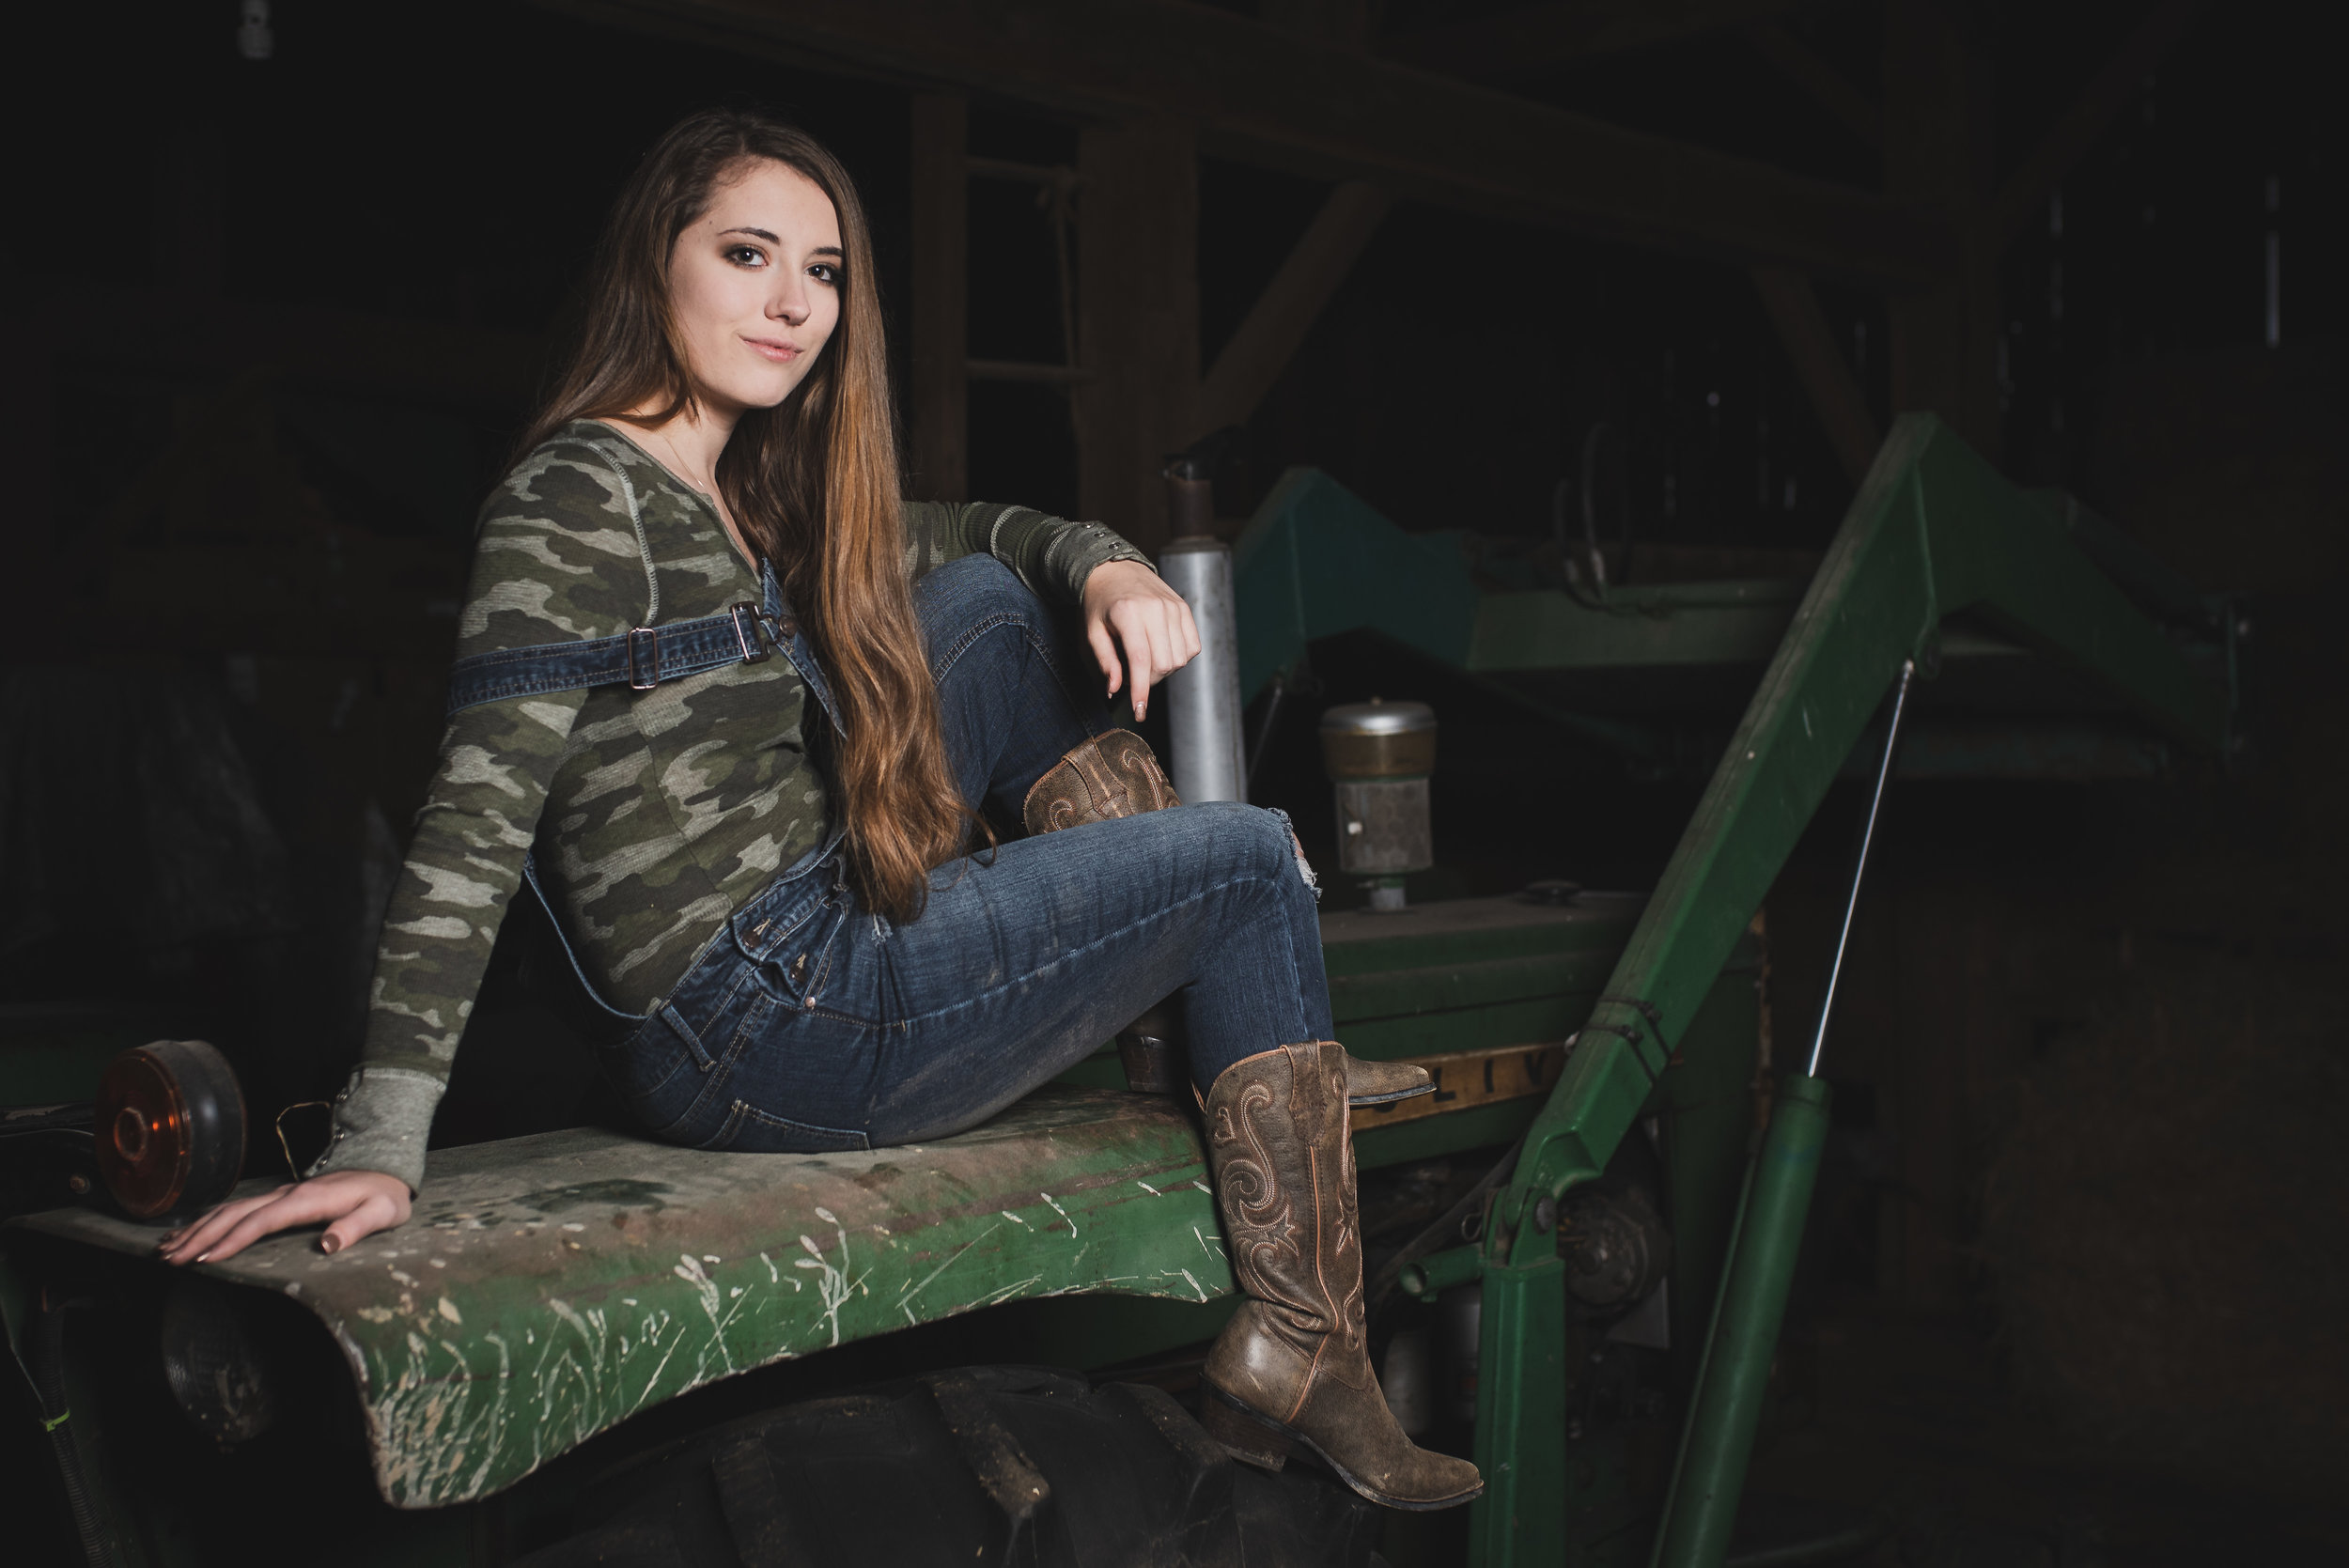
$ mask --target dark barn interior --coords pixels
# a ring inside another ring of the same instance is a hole
[[[764,105],[815,132],[848,164],[873,219],[910,498],[1010,500],[1107,524],[1155,555],[1170,537],[1167,456],[1196,457],[1228,543],[1299,467],[1319,470],[1408,536],[1457,530],[1482,591],[1812,578],[1899,416],[1928,411],[2017,488],[2068,491],[2216,610],[2235,707],[2223,756],[2118,723],[2095,755],[1893,771],[1826,1045],[1837,1099],[1750,1467],[1746,1514],[1861,1520],[1841,1548],[1728,1560],[1966,1565],[2340,1562],[2349,1556],[2349,1062],[2342,643],[2330,596],[2349,588],[2340,108],[2319,7],[2104,0],[2053,8],[1979,0],[499,0],[440,9],[209,2],[43,8],[18,20],[2,356],[18,629],[0,694],[0,1102],[88,1100],[88,1063],[153,1038],[212,1040],[237,1066],[252,1122],[249,1176],[304,1160],[357,1051],[381,912],[433,766],[475,520],[574,325],[585,259],[618,182],[665,126],[706,104]],[[1440,718],[1432,868],[1409,876],[1410,904],[1512,896],[1537,880],[1655,889],[1761,671],[1659,698],[1631,671],[1543,704],[1367,629],[1319,638],[1247,712],[1254,802],[1283,807],[1317,862],[1342,836],[1312,714],[1375,696],[1427,702]],[[131,1491],[160,1501],[114,1561],[515,1560],[559,1539],[615,1438],[433,1525],[380,1503],[352,1451],[297,1498],[272,1487],[269,1449],[178,1451],[141,1433]],[[523,921],[507,929],[432,1136],[449,1149],[610,1118],[583,1048],[533,989]],[[1819,1022],[1872,775],[1863,756],[1828,791],[1761,904],[1762,1025],[1781,1071]],[[945,1363],[1081,1358],[988,1339],[1004,1306],[738,1377],[640,1417],[640,1446],[794,1398]],[[81,1560],[33,1389],[8,1375],[10,1560]],[[1391,1515],[1377,1548],[1393,1566],[1471,1561],[1465,1515]],[[1330,874],[1325,912],[1362,906],[1366,884]],[[76,1335],[151,1334],[95,1308]]]

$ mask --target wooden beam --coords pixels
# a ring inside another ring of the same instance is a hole
[[[1536,74],[1582,59],[1678,42],[1804,8],[1810,0],[1548,0],[1469,21],[1392,34],[1383,40],[1380,53],[1427,70],[1479,78],[1506,80]]]
[[[2112,56],[2043,141],[1999,188],[1981,222],[1981,240],[1993,256],[2003,251],[2048,201],[2061,183],[2141,89],[2144,81],[2185,34],[2199,8],[2199,0],[2163,0]]]
[[[838,71],[962,88],[1115,122],[1167,116],[1195,122],[1205,150],[1332,179],[1365,179],[1402,197],[1750,265],[1767,264],[1905,286],[1934,282],[1952,271],[1957,241],[1945,223],[1877,194],[1783,172],[1756,162],[1626,130],[1537,102],[1285,35],[1251,18],[1172,0],[862,0],[851,6],[808,0],[537,0],[566,13]]]
[[[1178,120],[1154,119],[1086,130],[1080,135],[1079,168],[1086,183],[1077,208],[1080,346],[1086,378],[1070,388],[1079,461],[1079,504],[1082,517],[1106,523],[1153,556],[1169,535],[1161,475],[1165,457],[1190,440],[1199,376],[1196,141],[1191,127]]]
[[[1205,377],[1199,395],[1194,437],[1248,421],[1275,382],[1388,212],[1392,200],[1379,189],[1359,181],[1342,184],[1333,191]]]
[[[1882,440],[1860,385],[1845,360],[1821,308],[1813,286],[1806,276],[1784,269],[1755,269],[1752,276],[1768,316],[1849,481],[1857,489],[1872,463]]]
[[[1766,21],[1749,28],[1744,36],[1751,46],[1818,105],[1872,147],[1880,147],[1883,134],[1882,115],[1877,105],[1781,23]]]
[[[955,95],[915,94],[911,103],[911,228],[912,262],[910,328],[910,494],[917,498],[948,501],[968,500],[968,228],[967,100]]]

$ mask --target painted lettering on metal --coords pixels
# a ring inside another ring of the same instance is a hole
[[[1563,1043],[1513,1046],[1495,1050],[1475,1050],[1404,1059],[1427,1070],[1435,1081],[1435,1092],[1408,1099],[1352,1110],[1349,1126],[1355,1132],[1475,1108],[1498,1102],[1548,1094],[1558,1079],[1566,1054]]]

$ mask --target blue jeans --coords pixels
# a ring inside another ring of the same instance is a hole
[[[855,1149],[934,1139],[976,1126],[1082,1059],[1149,1005],[1172,995],[1187,1028],[1194,1076],[1204,1090],[1229,1063],[1285,1043],[1330,1038],[1331,1024],[1313,892],[1283,813],[1221,801],[1178,808],[1013,840],[935,869],[921,917],[900,925],[865,908],[843,872],[838,850],[813,853],[730,919],[661,1006],[605,1059],[608,1071],[650,1132],[666,1141],[711,1149],[801,1152]],[[939,568],[914,589],[952,761],[966,800],[1010,823],[1033,781],[1099,725],[1064,677],[1084,680],[1051,613],[1002,565],[979,555]]]

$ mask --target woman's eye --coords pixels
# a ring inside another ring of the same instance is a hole
[[[809,268],[809,275],[829,286],[837,287],[840,280],[839,269],[833,264],[817,263]]]
[[[754,247],[744,245],[731,248],[726,254],[729,260],[745,267],[764,266],[766,259],[764,254]]]

